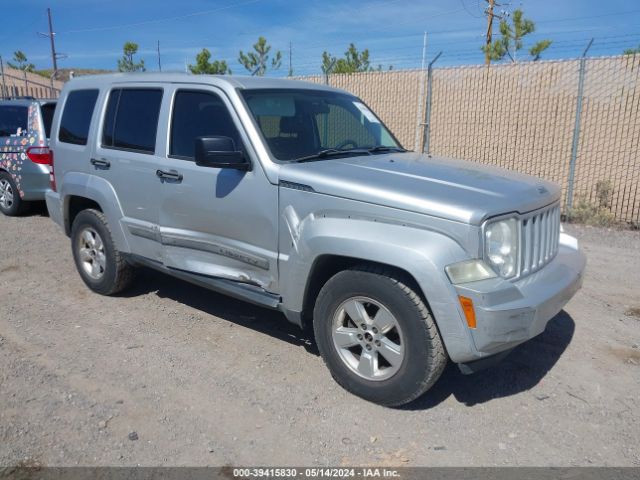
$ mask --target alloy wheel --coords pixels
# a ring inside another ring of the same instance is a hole
[[[86,227],[79,233],[78,252],[81,266],[86,274],[94,280],[100,280],[105,273],[106,265],[106,257],[104,244],[99,234],[92,227]]]
[[[0,205],[3,209],[8,210],[13,206],[14,200],[14,194],[13,189],[9,181],[5,179],[0,179]]]
[[[403,334],[396,318],[385,306],[373,299],[366,297],[353,297],[344,301],[337,309],[333,318],[332,331],[332,337],[334,345],[343,363],[352,371],[366,380],[375,381],[385,380],[393,376],[400,368],[403,362],[405,354]]]

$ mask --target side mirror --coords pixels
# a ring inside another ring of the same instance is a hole
[[[197,137],[195,141],[195,157],[196,165],[204,167],[217,168],[231,168],[241,170],[250,170],[250,164],[247,160],[242,152],[237,150],[233,139],[223,136],[211,136],[207,137]]]

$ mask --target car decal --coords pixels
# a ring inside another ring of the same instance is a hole
[[[39,146],[46,144],[39,134],[40,130],[40,120],[39,111],[37,105],[30,105],[28,111],[28,131],[23,131],[19,130],[16,134],[8,137],[4,137],[0,142],[0,168],[8,172],[12,177],[15,183],[21,199],[25,196],[22,187],[22,169],[25,161],[29,161],[26,152],[26,148],[35,145],[37,141]]]

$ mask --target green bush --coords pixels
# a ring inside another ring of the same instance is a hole
[[[601,180],[596,183],[596,197],[595,202],[591,201],[584,195],[579,197],[576,203],[567,213],[567,221],[574,223],[579,223],[601,227],[609,227],[616,223],[615,215],[610,211],[611,203],[611,198],[613,191],[613,184],[608,180]]]

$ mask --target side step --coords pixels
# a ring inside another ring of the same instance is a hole
[[[142,265],[191,283],[256,305],[273,309],[281,309],[281,296],[268,292],[257,286],[222,278],[192,273],[164,266],[160,263],[134,254],[127,254],[127,260],[134,265]]]

